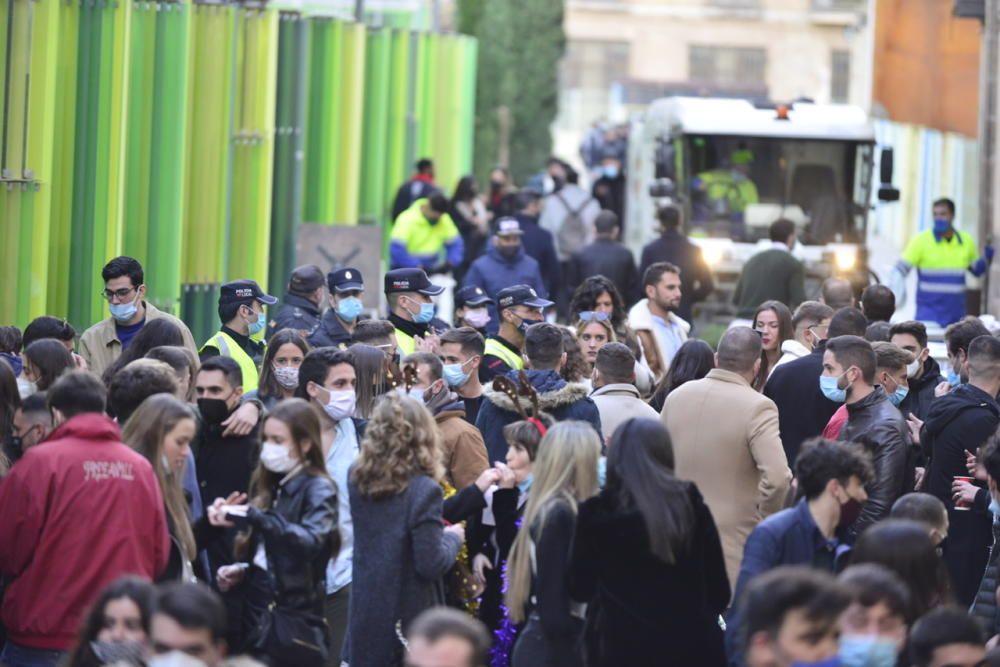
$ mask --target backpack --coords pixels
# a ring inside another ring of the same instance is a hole
[[[555,195],[566,209],[567,213],[556,234],[557,248],[561,256],[570,257],[583,247],[588,236],[586,226],[581,216],[584,209],[593,201],[593,197],[588,196],[584,202],[577,209],[573,209],[563,197],[562,193],[557,191]]]

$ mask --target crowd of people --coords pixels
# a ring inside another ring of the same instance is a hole
[[[368,317],[362,304],[370,282],[354,267],[298,266],[280,299],[247,277],[220,286],[217,331],[199,345],[184,322],[151,304],[140,261],[116,256],[101,271],[110,315],[78,335],[64,319],[39,316],[24,328],[0,327],[0,575],[3,583],[1,663],[9,666],[198,665],[485,667],[671,665],[975,667],[999,663],[1000,461],[1000,341],[973,317],[946,328],[947,370],[929,355],[927,327],[919,321],[894,321],[894,292],[875,284],[855,299],[849,284],[831,278],[815,302],[781,276],[799,271],[786,257],[795,233],[780,221],[772,227],[773,249],[740,280],[740,317],[714,346],[693,336],[691,306],[714,290],[711,273],[683,233],[678,209],[660,211],[663,236],[645,248],[638,266],[616,240],[621,228],[614,213],[597,208],[591,238],[569,252],[540,223],[542,197],[526,196],[517,215],[493,214],[505,196],[482,201],[468,182],[450,203],[436,189],[426,163],[400,192],[390,255],[394,266],[379,278],[389,312]],[[444,290],[429,273],[464,270],[452,323],[439,320],[435,300]],[[482,232],[481,255],[467,262],[472,242],[446,217],[457,211]],[[532,233],[551,244],[545,260],[529,256]]]

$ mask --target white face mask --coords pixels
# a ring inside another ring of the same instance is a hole
[[[907,373],[907,377],[911,379],[915,377],[921,368],[922,366],[919,357],[906,366]]]
[[[485,327],[491,318],[487,309],[485,308],[467,309],[463,317],[469,324],[475,328],[480,329]]]
[[[327,390],[329,395],[328,402],[323,405],[324,410],[329,417],[336,422],[353,416],[356,406],[356,392],[353,390]]]
[[[287,447],[271,442],[264,442],[262,448],[260,455],[260,463],[268,470],[275,473],[288,473],[298,465],[298,461],[290,455]]]

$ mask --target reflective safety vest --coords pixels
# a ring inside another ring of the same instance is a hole
[[[484,356],[491,355],[500,359],[509,366],[512,370],[520,370],[524,368],[524,362],[522,356],[514,352],[501,342],[493,337],[488,337],[485,342]]]
[[[395,334],[398,348],[402,359],[409,355],[416,351],[416,347],[415,338],[399,329],[396,329]]]
[[[240,366],[243,378],[242,388],[244,393],[257,389],[259,382],[259,371],[253,359],[234,339],[220,330],[208,340],[202,347],[199,352],[210,346],[219,350],[220,355],[232,358]]]
[[[911,239],[902,256],[902,273],[906,273],[911,266],[917,269],[916,320],[937,322],[942,327],[962,319],[966,315],[965,292],[965,272],[978,260],[979,252],[971,236],[967,233],[956,230],[951,239],[937,239],[931,230],[925,230]]]

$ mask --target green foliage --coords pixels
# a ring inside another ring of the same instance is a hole
[[[506,137],[511,171],[516,181],[522,183],[532,174],[541,169],[552,148],[551,127],[558,110],[558,67],[565,48],[565,36],[563,30],[564,0],[457,0],[459,31],[479,38],[479,52],[476,95],[475,175],[484,184],[490,169],[502,160],[502,143]]]

